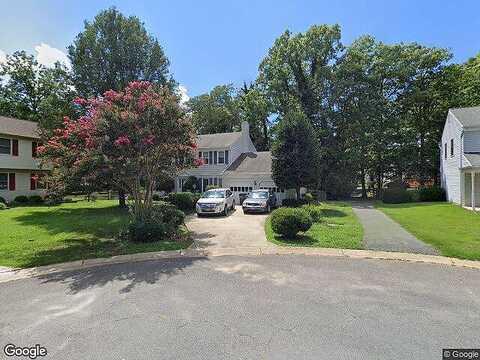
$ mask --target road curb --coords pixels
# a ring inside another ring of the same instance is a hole
[[[269,247],[218,248],[210,249],[186,249],[175,251],[166,251],[121,255],[108,258],[101,258],[81,260],[70,262],[25,269],[16,269],[1,267],[0,276],[0,283],[46,275],[61,272],[93,268],[100,266],[166,259],[193,258],[203,258],[225,256],[252,256],[275,255],[296,255],[336,257],[363,259],[392,260],[396,261],[415,262],[462,267],[480,270],[480,261],[465,260],[441,256],[394,252],[343,249],[269,246]]]

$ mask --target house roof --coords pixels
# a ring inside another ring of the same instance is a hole
[[[256,173],[267,174],[271,174],[272,164],[272,159],[271,152],[249,152],[247,153],[243,153],[226,169],[225,173],[226,175],[233,174],[239,174],[243,173],[247,174]]]
[[[480,167],[480,153],[465,153],[464,155],[470,164],[471,167]]]
[[[458,108],[454,109],[450,109],[450,111],[461,124],[466,128],[471,127],[475,127],[480,126],[480,106],[476,106],[478,107]]]
[[[38,126],[36,122],[0,116],[0,134],[32,138],[40,138]]]
[[[241,138],[242,134],[241,132],[232,132],[230,133],[222,133],[212,134],[198,135],[197,140],[197,144],[199,148],[224,148],[229,147],[236,141]]]

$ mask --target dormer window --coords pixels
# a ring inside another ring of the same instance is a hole
[[[225,164],[225,152],[223,151],[219,151],[218,154],[218,164]]]

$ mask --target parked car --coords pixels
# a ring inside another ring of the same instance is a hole
[[[199,217],[205,214],[222,214],[227,216],[229,210],[233,210],[235,206],[235,202],[232,191],[229,189],[225,189],[221,188],[219,189],[215,189],[209,190],[203,193],[201,197],[196,204],[196,212]]]
[[[265,189],[260,189],[258,190],[253,190],[244,201],[242,205],[243,211],[244,213],[253,212],[266,212],[266,213],[270,212],[272,208],[276,206],[276,197],[274,192]]]

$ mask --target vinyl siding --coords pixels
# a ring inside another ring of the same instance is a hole
[[[0,169],[24,169],[35,170],[39,169],[40,162],[36,159],[32,158],[32,140],[30,139],[9,136],[0,134],[0,138],[14,139],[18,140],[18,156],[16,156],[5,154],[0,154]]]
[[[441,178],[442,186],[446,192],[448,201],[449,201],[459,204],[461,203],[461,166],[463,153],[462,128],[460,124],[449,111],[442,136],[441,167]],[[451,149],[450,147],[451,139],[454,139],[454,157],[451,156]],[[444,147],[446,143],[448,147],[447,157],[445,160],[444,151]]]
[[[21,171],[10,169],[4,170],[0,169],[0,173],[15,173],[15,191],[5,190],[0,190],[0,196],[4,198],[8,202],[12,201],[18,196],[22,195],[29,196],[34,195],[38,195],[45,196],[45,191],[40,189],[38,190],[30,190],[30,186],[31,172],[29,171]]]

